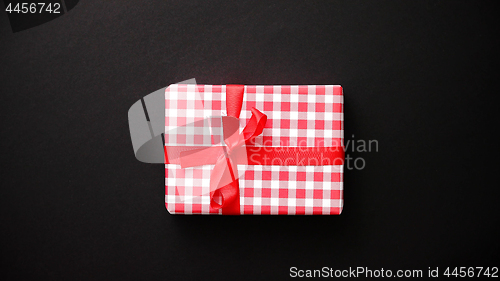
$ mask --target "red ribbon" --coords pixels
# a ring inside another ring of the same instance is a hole
[[[308,165],[312,166],[331,165],[343,165],[344,150],[341,146],[329,147],[260,147],[245,145],[253,140],[256,136],[261,134],[268,117],[255,108],[251,109],[252,115],[249,121],[241,133],[239,133],[239,117],[242,104],[244,89],[244,85],[226,85],[226,108],[228,116],[222,118],[223,138],[226,146],[200,147],[169,147],[170,151],[175,151],[179,156],[180,161],[169,161],[165,150],[166,163],[177,162],[183,168],[215,164],[210,177],[210,206],[215,209],[222,209],[222,214],[235,215],[240,215],[240,202],[237,164],[297,166]],[[215,198],[220,198],[218,203]]]

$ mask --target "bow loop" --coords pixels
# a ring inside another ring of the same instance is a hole
[[[264,128],[265,124],[267,120],[267,116],[255,108],[253,106],[251,109],[252,115],[247,125],[244,129],[243,132],[243,136],[246,141],[250,140],[257,136],[261,134]]]

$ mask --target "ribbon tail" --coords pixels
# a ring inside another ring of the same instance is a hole
[[[239,186],[239,182],[237,179],[227,185],[222,187],[218,190],[223,201],[221,207],[223,215],[240,215],[240,203]],[[214,208],[213,203],[218,204],[212,201],[211,202],[211,207]]]
[[[230,158],[220,157],[212,170],[210,180],[210,204],[213,209],[222,209],[222,214],[232,215],[236,215],[240,214],[239,184],[237,176],[237,166],[232,164]]]

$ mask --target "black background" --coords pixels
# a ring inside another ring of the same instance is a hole
[[[88,1],[82,1],[65,15],[36,27],[13,33],[6,12],[0,11],[0,62],[2,178],[0,204],[2,275],[12,278],[41,277],[66,280],[188,280],[192,279],[249,280],[288,278],[291,265],[303,269],[366,267],[374,269],[424,269],[441,266],[499,266],[499,231],[498,136],[498,104],[493,101],[498,94],[498,14],[491,1],[237,1]],[[191,77],[201,84],[342,84],[345,96],[345,139],[378,139],[379,152],[349,152],[350,157],[364,157],[367,168],[345,172],[345,207],[341,216],[170,216],[164,208],[164,166],[144,164],[134,158],[126,114],[132,104],[150,92]]]

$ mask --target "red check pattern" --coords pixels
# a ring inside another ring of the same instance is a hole
[[[254,140],[256,146],[289,146],[322,147],[339,146],[343,144],[343,95],[341,86],[310,86],[245,86],[244,100],[240,117],[242,129],[246,124],[251,115],[250,109],[254,106],[269,117],[263,133]],[[340,214],[343,206],[343,166],[282,166],[238,165],[240,188],[240,206],[241,214],[286,214],[290,215],[313,214]],[[183,85],[175,84],[167,88],[165,92],[166,113],[165,117],[165,146],[203,146],[220,145],[222,132],[221,122],[213,116],[225,116],[225,85]],[[165,164],[166,185],[165,200],[166,206],[170,213],[195,214],[220,214],[221,211],[210,208],[210,173],[213,165],[182,169],[176,164]]]

